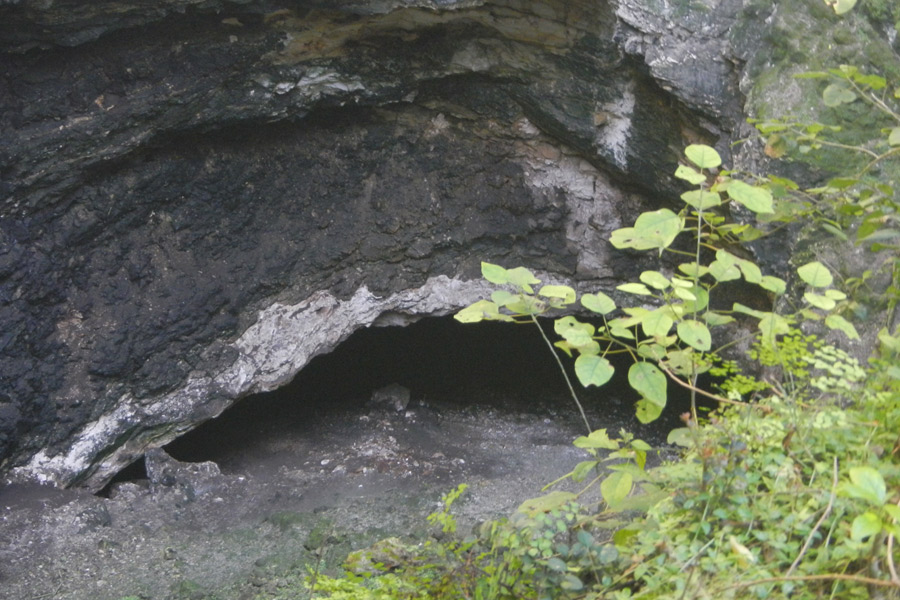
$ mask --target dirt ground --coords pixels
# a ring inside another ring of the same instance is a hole
[[[413,540],[429,535],[424,516],[438,508],[440,496],[464,481],[471,486],[456,510],[464,526],[513,511],[524,499],[538,495],[541,486],[571,469],[584,455],[570,444],[584,430],[572,409],[562,402],[523,406],[497,397],[466,405],[415,398],[402,412],[388,406],[362,406],[318,414],[275,414],[264,420],[237,413],[217,424],[201,438],[186,439],[167,448],[173,456],[190,458],[207,453],[215,462],[181,462],[159,451],[146,460],[149,477],[114,483],[104,498],[81,491],[17,485],[0,488],[0,598],[21,599],[119,600],[130,595],[143,599],[257,599],[274,595],[279,576],[314,563],[314,552],[323,552],[333,565],[351,550],[397,534]],[[613,430],[632,421],[626,407],[593,407],[594,417]]]
[[[572,469],[585,455],[570,442],[586,430],[554,364],[542,352],[540,337],[531,330],[448,328],[438,323],[354,336],[332,354],[313,361],[292,384],[272,393],[252,396],[162,450],[151,451],[144,462],[125,473],[101,495],[36,486],[0,484],[0,600],[279,600],[279,585],[300,576],[323,555],[324,569],[335,572],[347,553],[393,535],[415,543],[432,534],[424,517],[439,508],[441,495],[466,482],[470,488],[453,507],[462,531],[485,519],[510,514],[526,499],[540,495],[540,487]],[[614,383],[610,389],[580,391],[592,426],[616,432],[623,426],[654,445],[661,445],[676,416],[647,428],[636,422],[632,400],[618,400]],[[394,403],[371,403],[372,392],[395,381],[411,389],[409,404],[398,411]],[[497,346],[504,348],[504,361],[497,360]],[[506,338],[507,330],[526,337]],[[479,337],[453,337],[479,331]]]

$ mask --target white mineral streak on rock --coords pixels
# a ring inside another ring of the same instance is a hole
[[[635,96],[633,92],[633,82],[629,81],[618,99],[601,107],[602,111],[610,116],[599,130],[597,136],[597,143],[609,150],[617,166],[623,170],[627,169],[627,153],[632,125],[631,117],[635,106]]]
[[[614,207],[624,205],[623,193],[613,186],[603,174],[586,161],[577,157],[563,156],[553,159],[540,155],[541,145],[525,146],[536,150],[526,158],[526,175],[530,184],[539,189],[563,190],[569,209],[569,218],[567,226],[567,237],[578,250],[578,272],[593,278],[613,277],[605,241],[611,231],[622,226]]]
[[[119,399],[115,408],[84,427],[67,449],[52,456],[43,451],[35,455],[29,463],[13,470],[12,478],[66,486],[85,478],[86,486],[97,490],[113,475],[149,448],[162,446],[198,424],[221,413],[235,399],[254,392],[272,390],[289,381],[315,356],[330,351],[357,329],[370,326],[386,315],[405,315],[411,319],[418,315],[446,315],[490,294],[489,285],[482,281],[465,281],[439,276],[428,279],[422,287],[399,292],[386,297],[376,297],[364,285],[348,300],[337,299],[326,291],[319,291],[294,306],[275,303],[260,312],[256,323],[231,345],[240,353],[234,363],[219,373],[197,373],[180,389],[152,400],[145,398],[138,400],[126,395]],[[99,463],[98,458],[111,451]],[[123,443],[121,438],[131,436]]]

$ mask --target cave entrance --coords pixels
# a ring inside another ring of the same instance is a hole
[[[287,437],[320,434],[325,424],[346,423],[348,436],[359,433],[348,424],[381,419],[413,429],[422,424],[420,434],[428,437],[430,428],[440,428],[449,415],[466,415],[492,426],[501,420],[553,424],[545,436],[560,434],[564,437],[552,443],[568,444],[585,429],[563,379],[538,331],[531,325],[487,323],[463,325],[448,317],[426,318],[407,326],[373,327],[357,331],[329,354],[316,357],[288,384],[277,390],[245,397],[228,410],[168,445],[165,450],[177,460],[189,462],[214,461],[225,471],[246,469],[251,454],[278,453],[279,441]],[[613,433],[623,427],[654,444],[662,444],[669,429],[676,427],[686,399],[677,396],[678,389],[670,389],[670,405],[659,422],[642,426],[634,416],[635,395],[625,380],[628,360],[617,365],[617,377],[602,388],[582,389],[569,371],[593,428],[607,427]],[[371,405],[372,392],[395,383],[409,390],[409,404],[402,412]],[[347,446],[358,441],[347,437]]]
[[[424,540],[430,530],[425,517],[440,505],[441,496],[464,482],[470,489],[453,507],[461,528],[511,513],[525,500],[539,495],[541,487],[572,470],[586,455],[571,442],[586,431],[556,364],[534,325],[486,324],[464,325],[448,318],[426,318],[405,327],[373,327],[356,332],[327,355],[316,357],[287,385],[272,392],[249,396],[146,459],[153,472],[147,480],[113,486],[109,501],[145,506],[176,519],[177,527],[242,532],[274,555],[309,556],[316,531],[328,531],[330,556],[342,558],[348,552],[392,535]],[[670,406],[661,420],[644,427],[634,418],[634,396],[626,382],[628,361],[617,365],[618,377],[600,389],[577,390],[592,426],[616,432],[623,427],[655,446],[663,446],[668,429],[676,425],[687,400],[670,396]],[[401,407],[371,402],[373,391],[395,384],[409,390],[409,402]],[[570,491],[578,491],[585,483],[563,482]]]

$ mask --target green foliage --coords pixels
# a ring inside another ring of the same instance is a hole
[[[825,3],[832,7],[836,14],[841,15],[845,14],[852,10],[856,4],[858,0],[825,0]]]
[[[684,417],[685,426],[671,431],[668,442],[684,448],[680,459],[648,469],[650,446],[624,430],[614,439],[605,429],[593,430],[573,442],[586,456],[540,496],[525,501],[511,517],[484,523],[469,535],[460,536],[450,509],[466,488],[462,486],[445,496],[443,508],[428,519],[443,535],[420,546],[390,545],[392,561],[374,560],[375,570],[338,579],[320,578],[316,594],[324,598],[425,598],[621,600],[633,598],[789,598],[793,600],[900,598],[900,549],[900,329],[884,327],[878,334],[880,346],[865,366],[842,350],[799,328],[816,321],[856,339],[856,329],[843,315],[872,274],[844,280],[847,292],[836,289],[833,273],[819,261],[808,262],[797,269],[794,312],[786,314],[734,304],[728,312],[709,307],[720,283],[741,279],[774,296],[787,295],[788,282],[766,275],[735,246],[765,234],[753,226],[728,223],[720,209],[730,204],[756,214],[760,221],[785,222],[809,217],[841,234],[854,222],[869,224],[873,205],[883,209],[893,202],[887,189],[858,177],[832,181],[822,190],[805,190],[783,178],[746,176],[718,169],[722,161],[711,147],[695,145],[685,149],[690,165],[680,165],[675,176],[697,187],[681,196],[686,206],[678,213],[665,209],[642,214],[632,227],[613,232],[612,244],[623,249],[685,254],[675,239],[689,233],[694,248],[675,271],[649,270],[611,294],[637,301],[620,303],[602,292],[580,295],[580,306],[600,317],[597,327],[569,315],[554,320],[555,347],[575,359],[576,376],[583,385],[603,385],[614,373],[608,354],[624,351],[634,358],[627,380],[641,396],[637,412],[642,421],[655,419],[665,406],[667,377],[698,391],[695,376],[704,371],[720,378],[720,408],[701,421],[695,411]],[[579,300],[578,292],[566,285],[544,285],[531,271],[483,263],[483,277],[502,288],[457,314],[459,321],[531,321],[553,310],[573,308]],[[744,316],[756,320],[755,342],[747,357],[765,377],[744,373],[736,362],[721,360],[715,350],[715,328]],[[852,103],[848,91],[879,89],[880,82],[847,68],[838,70],[846,87],[825,93],[825,102]],[[854,185],[877,190],[880,195],[846,194]],[[582,487],[578,492],[555,488],[564,483]],[[384,556],[373,546],[369,558]]]
[[[900,110],[898,106],[900,88],[893,88],[882,76],[863,73],[856,67],[844,65],[838,68],[801,74],[800,78],[826,81],[822,94],[823,105],[834,109],[839,116],[858,105],[882,120],[883,126],[875,136],[865,133],[862,142],[855,142],[846,136],[843,125],[799,122],[790,118],[755,121],[756,126],[766,141],[766,154],[775,158],[799,158],[823,150],[841,151],[847,166],[846,153],[854,154],[862,159],[854,171],[830,179],[825,185],[801,191],[791,183],[794,197],[783,214],[776,215],[780,219],[812,218],[833,235],[846,240],[853,234],[855,243],[875,249],[900,250],[900,208],[892,180],[884,175],[890,167],[895,169],[900,155]]]
[[[763,293],[778,297],[787,291],[786,281],[763,273],[756,263],[735,253],[734,246],[759,238],[764,232],[751,226],[730,223],[718,212],[732,203],[759,215],[775,215],[775,199],[784,189],[798,186],[781,179],[774,188],[770,180],[742,178],[731,171],[709,172],[723,164],[718,153],[707,145],[690,145],[684,152],[691,165],[678,165],[675,176],[698,187],[681,195],[685,207],[678,213],[665,208],[640,214],[632,227],[620,228],[611,234],[610,241],[617,249],[667,251],[693,260],[679,264],[677,272],[644,271],[636,281],[618,285],[617,291],[627,296],[639,296],[638,304],[619,307],[614,299],[602,292],[581,295],[581,306],[599,316],[603,324],[597,327],[568,315],[555,320],[554,331],[562,339],[552,345],[575,359],[575,374],[582,386],[602,386],[612,378],[615,369],[607,357],[618,352],[628,353],[636,361],[629,371],[628,382],[640,396],[635,412],[644,424],[659,418],[666,405],[666,376],[695,392],[697,377],[718,360],[712,330],[733,321],[735,313],[756,318],[763,341],[771,346],[799,317],[818,320],[854,339],[859,336],[852,324],[837,313],[846,294],[831,287],[835,280],[828,269],[817,261],[799,267],[798,277],[811,288],[803,296],[807,305],[790,315],[758,310],[735,303],[730,311],[712,310],[709,300],[721,283],[741,279],[760,288]],[[570,286],[553,284],[534,289],[542,281],[522,266],[511,269],[485,262],[481,264],[483,278],[504,288],[460,311],[455,318],[464,323],[492,320],[513,322],[530,320],[556,309],[572,308],[579,296]],[[673,248],[674,241],[683,234],[692,236],[693,252]],[[748,389],[746,384],[730,389]],[[573,390],[574,401],[582,408]]]

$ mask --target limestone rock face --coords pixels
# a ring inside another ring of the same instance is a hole
[[[552,278],[610,290],[642,268],[637,258],[611,252],[605,238],[641,211],[668,201],[680,191],[670,175],[686,142],[719,143],[724,153],[732,131],[742,122],[741,59],[758,39],[734,49],[727,36],[741,15],[741,1],[706,2],[716,7],[665,9],[656,0],[278,0],[55,1],[0,1],[0,441],[0,475],[97,489],[128,462],[220,413],[238,398],[284,384],[317,354],[327,352],[358,328],[449,313],[481,297],[480,260],[526,265]]]

